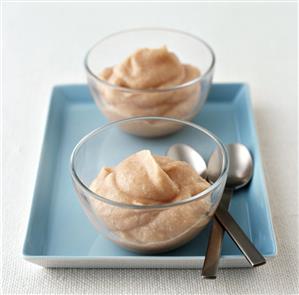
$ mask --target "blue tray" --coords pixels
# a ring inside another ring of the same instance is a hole
[[[198,268],[202,267],[207,242],[209,226],[191,242],[180,248],[165,254],[152,256],[134,254],[119,247],[98,234],[88,220],[80,206],[77,197],[73,188],[69,171],[69,160],[71,152],[77,142],[85,135],[92,130],[107,122],[95,106],[86,85],[64,85],[55,87],[53,91],[48,118],[28,228],[23,250],[23,255],[26,260],[47,267],[133,267]],[[207,101],[202,111],[193,121],[215,133],[226,143],[241,142],[249,148],[254,158],[254,175],[250,185],[243,189],[237,191],[229,210],[259,250],[267,257],[274,257],[277,251],[271,216],[256,133],[254,123],[248,87],[244,84],[213,84]],[[249,265],[238,249],[228,236],[225,236],[220,267],[248,267]]]

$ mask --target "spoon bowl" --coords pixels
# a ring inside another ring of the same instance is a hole
[[[167,156],[173,159],[180,161],[184,161],[190,164],[198,174],[204,178],[206,178],[207,168],[206,164],[204,160],[198,152],[190,146],[186,144],[173,144],[169,149],[167,153]],[[216,168],[215,166],[215,170],[219,170],[219,169],[221,165]],[[219,158],[219,156],[215,152],[215,157]]]
[[[249,151],[245,145],[237,143],[235,144],[230,144],[226,146],[228,152],[229,158],[229,164],[228,175],[226,185],[226,187],[234,189],[238,189],[244,186],[251,180],[253,172],[253,160]],[[219,176],[218,166],[220,161],[218,152],[214,151],[210,158],[208,163],[207,174],[208,178],[211,182],[215,182]]]

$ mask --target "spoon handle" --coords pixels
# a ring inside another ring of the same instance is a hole
[[[262,265],[266,263],[266,260],[249,239],[241,228],[227,210],[222,207],[219,207],[216,212],[216,218],[220,221],[222,225],[244,255],[248,261],[253,267]]]
[[[212,230],[211,228],[208,244],[203,267],[201,274],[203,278],[212,279],[216,279],[217,270],[218,270],[219,261],[221,254],[222,244],[224,233],[224,229],[217,219],[215,218],[213,219]],[[229,207],[230,201],[233,194],[233,189],[226,188],[222,196],[219,206],[223,206],[227,210]]]

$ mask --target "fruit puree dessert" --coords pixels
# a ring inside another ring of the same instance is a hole
[[[177,161],[165,156],[152,155],[149,150],[142,150],[130,156],[113,168],[104,167],[93,181],[89,189],[101,196],[114,201],[128,204],[143,205],[157,205],[166,204],[186,199],[208,188],[210,184],[200,176],[196,172],[187,162]],[[114,206],[96,199],[91,199],[90,204],[93,212],[99,220],[101,220],[113,235],[112,239],[117,243],[126,248],[139,252],[161,252],[173,249],[189,241],[209,222],[212,213],[210,195],[183,205],[178,205],[164,209],[133,209]]]
[[[132,91],[126,91],[123,89],[115,88],[102,84],[99,89],[102,99],[100,107],[105,115],[112,121],[126,118],[134,116],[160,116],[173,117],[184,120],[190,120],[197,112],[199,104],[200,92],[200,83],[193,83],[188,86],[180,88],[175,87],[186,83],[200,76],[200,71],[197,67],[187,64],[183,64],[173,52],[170,51],[165,47],[153,49],[147,48],[139,49],[119,64],[106,68],[100,73],[99,78],[111,84],[123,87]],[[156,122],[156,126],[147,126],[147,122],[140,125],[128,126],[127,131],[139,135],[149,136],[162,135],[173,132],[173,126],[166,123]]]

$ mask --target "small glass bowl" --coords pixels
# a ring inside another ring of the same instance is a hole
[[[119,32],[111,35],[97,42],[88,52],[85,59],[85,66],[88,84],[96,104],[103,114],[111,121],[119,120],[137,116],[156,116],[171,117],[189,121],[200,111],[206,100],[211,85],[215,63],[215,56],[210,46],[205,42],[197,37],[184,32],[169,29],[153,28],[142,28]],[[140,48],[159,48],[165,45],[171,51],[177,55],[182,63],[192,65],[196,67],[201,71],[200,75],[191,80],[176,86],[165,88],[137,89],[128,88],[113,84],[99,78],[99,75],[103,69],[113,66],[121,62],[128,56]],[[177,130],[165,129],[164,134],[171,133]]]
[[[74,186],[79,198],[81,205],[91,222],[99,232],[120,246],[136,252],[147,253],[158,253],[168,251],[183,245],[195,237],[208,223],[212,217],[220,201],[226,180],[228,169],[228,157],[225,147],[217,137],[204,128],[192,123],[171,118],[157,117],[137,117],[110,123],[93,131],[84,137],[75,147],[71,156],[71,173]],[[202,156],[207,163],[212,153],[216,150],[219,158],[219,178],[205,190],[189,198],[173,202],[151,205],[120,203],[95,193],[89,188],[92,181],[96,178],[102,167],[113,167],[129,156],[141,150],[146,149],[157,155],[165,155],[170,146],[176,143],[185,143],[196,149]],[[177,133],[159,138],[145,138],[131,135],[120,130],[136,124],[141,125],[144,121],[166,123],[179,130]]]

